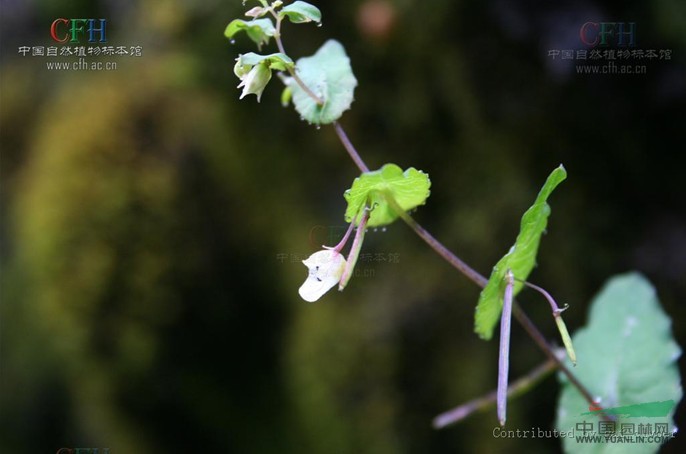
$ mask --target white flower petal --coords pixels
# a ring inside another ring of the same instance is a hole
[[[323,250],[313,254],[302,263],[309,268],[309,275],[299,290],[299,294],[305,301],[312,302],[316,301],[325,293],[333,287],[339,282],[346,264],[345,258],[339,253],[332,250]]]

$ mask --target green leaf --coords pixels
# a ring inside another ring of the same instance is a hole
[[[262,55],[250,52],[250,53],[240,55],[236,60],[234,71],[237,77],[241,78],[245,74],[254,66],[263,62],[268,65],[269,69],[281,71],[285,71],[289,69],[293,69],[295,65],[291,58],[286,55],[281,53],[277,53],[266,55]]]
[[[261,48],[262,44],[266,44],[269,42],[269,38],[274,36],[276,31],[271,19],[267,18],[248,21],[237,19],[233,20],[226,28],[224,33],[227,38],[232,39],[236,33],[243,31],[247,33],[250,39],[258,45],[258,49]]]
[[[282,17],[287,16],[291,22],[296,23],[315,22],[319,23],[321,20],[321,11],[315,6],[303,1],[295,1],[295,2],[283,8],[278,14]]]
[[[425,203],[430,193],[430,180],[427,174],[414,168],[409,168],[403,172],[401,168],[394,164],[385,164],[381,169],[364,173],[353,181],[352,187],[345,192],[344,196],[348,204],[345,215],[346,223],[359,218],[358,214],[366,206],[372,208],[367,226],[372,227],[387,225],[396,220],[399,215],[388,203],[385,194],[391,194],[402,210],[407,211]]]
[[[615,436],[622,437],[622,427],[633,427],[637,436],[639,428],[649,426],[654,437],[657,425],[667,425],[669,436],[674,428],[673,414],[682,396],[679,370],[676,362],[682,352],[671,334],[671,320],[662,309],[651,284],[639,273],[629,273],[610,279],[594,300],[590,308],[588,325],[575,333],[573,341],[578,354],[578,365],[573,371],[579,380],[588,388],[592,395],[600,398],[599,405],[610,414],[617,415]],[[598,433],[600,417],[569,381],[560,373],[562,389],[559,401],[556,426],[559,431],[581,435],[580,430],[586,422],[586,428]],[[614,443],[609,440],[598,443],[579,443],[575,437],[565,437],[562,444],[566,452],[595,454],[612,453],[652,453],[658,451],[660,443]]]
[[[357,81],[353,74],[349,59],[342,45],[334,40],[329,40],[312,56],[299,59],[296,63],[297,74],[306,86],[324,102],[321,106],[291,78],[287,79],[287,84],[292,87],[294,106],[304,120],[316,124],[329,124],[340,118],[345,110],[349,109],[353,99],[354,90],[357,85]]]
[[[482,338],[487,340],[492,337],[494,327],[498,322],[502,308],[502,301],[505,275],[508,269],[512,270],[516,279],[526,280],[536,263],[536,257],[541,237],[546,228],[550,210],[547,200],[550,195],[557,185],[565,179],[567,175],[564,167],[561,165],[551,173],[538,195],[534,203],[524,214],[521,220],[520,230],[515,243],[510,249],[497,263],[494,267],[486,287],[481,292],[475,315],[475,331]],[[514,289],[515,296],[524,286],[521,282],[516,282]]]

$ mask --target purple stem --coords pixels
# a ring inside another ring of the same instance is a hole
[[[358,224],[356,234],[347,259],[344,271],[339,282],[339,291],[343,290],[352,276],[352,272],[358,259],[365,234],[367,222],[369,218],[369,209],[365,207]],[[355,224],[354,220],[351,224]]]
[[[402,210],[401,218],[437,253],[459,271],[483,289],[488,280],[464,262],[437,240],[408,214]],[[549,358],[556,363],[561,371],[580,392],[590,404],[596,405],[591,394],[568,368],[556,356],[544,337],[518,304],[514,301],[513,308],[514,315],[527,332]],[[359,154],[343,129],[338,122],[334,122],[333,126],[342,144],[355,164],[361,172],[368,172],[369,168]],[[323,104],[322,100],[317,96],[300,80],[295,71],[291,71],[291,75],[309,96],[319,105]],[[277,33],[277,45],[281,53],[286,53],[280,38],[280,33]]]
[[[334,128],[341,142],[351,158],[358,168],[362,173],[369,172],[369,169],[358,153],[346,134],[344,130],[338,122],[333,122]]]
[[[445,412],[435,417],[432,424],[435,429],[441,429],[464,419],[469,416],[474,412],[484,410],[495,403],[497,400],[497,391],[494,390],[485,395],[475,399]],[[519,396],[534,386],[547,375],[556,369],[556,363],[550,360],[546,360],[546,362],[535,369],[525,376],[520,378],[508,386],[507,394],[510,399]]]
[[[554,316],[556,317],[565,310],[568,308],[566,307],[560,309],[552,296],[544,289],[534,284],[519,279],[515,279],[518,281],[542,294],[549,303],[551,307]]]
[[[567,305],[561,309],[559,307],[552,296],[544,289],[527,281],[523,281],[518,279],[520,282],[542,294],[550,304],[555,321],[570,359],[573,365],[576,366],[576,355],[574,350],[572,341],[565,324],[560,314],[569,307]]]
[[[332,248],[326,246],[322,246],[326,249],[330,249],[334,251],[335,252],[340,253],[343,248],[347,242],[350,236],[355,224],[354,219],[350,224],[343,238],[336,246]]]
[[[499,363],[497,393],[497,414],[500,425],[504,427],[506,419],[507,397],[509,366],[510,330],[511,326],[512,306],[514,281],[512,273],[509,269],[506,275],[507,283],[504,294],[502,313],[501,317],[500,342]]]

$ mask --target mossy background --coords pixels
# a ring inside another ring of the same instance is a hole
[[[400,222],[366,237],[358,274],[343,293],[332,292],[313,305],[301,301],[296,293],[307,272],[298,261],[341,232],[345,205],[342,194],[357,174],[331,128],[314,129],[278,104],[280,85],[275,78],[258,105],[252,96],[240,102],[232,69],[236,54],[253,50],[245,36],[232,45],[221,35],[226,24],[244,11],[240,1],[43,1],[2,3],[0,74],[1,168],[0,451],[10,453],[56,452],[61,447],[110,447],[112,453],[191,452],[371,453],[480,452],[549,452],[559,450],[558,440],[494,439],[494,409],[438,433],[429,424],[437,413],[490,391],[496,385],[497,343],[480,341],[471,329],[479,289],[449,267]],[[552,169],[563,162],[570,175],[551,198],[553,212],[532,279],[572,306],[565,316],[570,331],[584,324],[589,300],[609,276],[635,268],[655,284],[679,343],[686,346],[686,214],[683,192],[686,109],[686,6],[677,0],[615,2],[389,1],[320,2],[324,27],[285,25],[285,44],[293,57],[311,54],[329,37],[345,45],[359,83],[352,109],[341,120],[371,168],[390,162],[422,169],[432,176],[432,195],[415,217],[462,258],[485,274],[513,242],[523,213]],[[547,57],[549,49],[580,48],[578,29],[588,21],[637,22],[638,49],[672,49],[672,60],[648,62],[647,75],[583,75]],[[107,17],[108,45],[142,45],[142,58],[116,57],[117,71],[48,71],[45,57],[19,56],[19,46],[50,46],[49,25],[56,18]],[[558,385],[551,376],[533,391],[509,404],[508,428],[553,428]],[[511,377],[521,376],[545,359],[516,323],[513,327]],[[544,301],[523,293],[526,309],[551,340],[558,336]],[[679,453],[680,436],[663,450]],[[685,425],[681,408],[676,425]]]

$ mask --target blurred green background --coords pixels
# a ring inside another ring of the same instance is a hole
[[[358,273],[343,293],[331,292],[314,305],[301,301],[296,291],[307,274],[300,260],[341,234],[345,206],[342,194],[358,173],[329,127],[316,130],[279,105],[279,80],[273,80],[258,105],[252,96],[239,102],[232,62],[238,53],[254,50],[244,35],[233,46],[222,36],[225,25],[244,11],[240,1],[3,1],[0,56],[1,188],[0,450],[4,453],[53,453],[62,447],[109,447],[112,453],[190,452],[379,453],[558,451],[558,440],[494,439],[495,409],[439,432],[429,426],[435,414],[492,390],[497,382],[497,343],[480,341],[471,330],[479,289],[448,266],[400,222],[367,236]],[[342,121],[364,158],[373,169],[388,161],[425,170],[432,178],[432,196],[415,217],[474,268],[485,274],[514,241],[521,217],[552,168],[564,162],[570,177],[551,198],[553,213],[532,279],[571,306],[565,317],[571,332],[585,323],[587,304],[608,276],[637,269],[654,282],[680,345],[686,345],[686,208],[683,189],[686,98],[686,5],[679,0],[585,2],[356,0],[347,2],[320,1],[324,27],[285,25],[285,45],[293,57],[311,54],[329,37],[345,45],[359,82],[354,105]],[[644,75],[580,75],[572,62],[547,57],[551,49],[580,49],[579,28],[586,21],[636,22],[637,49],[672,49],[672,60],[649,61]],[[142,46],[142,57],[102,57],[118,63],[115,71],[50,71],[45,62],[75,59],[21,56],[19,46],[51,46],[50,25],[56,18],[106,18],[108,45]],[[508,429],[553,428],[558,384],[551,376],[536,389],[509,404]],[[518,324],[513,325],[511,377],[521,376],[545,359]],[[526,309],[549,339],[558,339],[546,304],[524,293]],[[665,447],[664,452],[679,452],[683,435]],[[684,426],[683,410],[677,410],[677,425]]]

